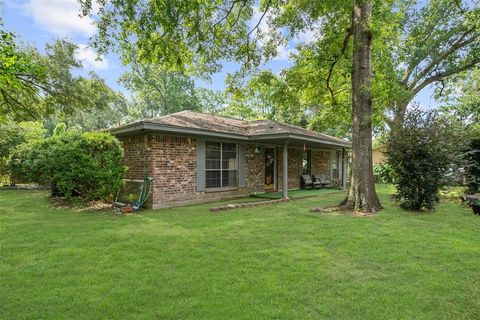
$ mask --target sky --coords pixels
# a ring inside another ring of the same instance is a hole
[[[66,38],[79,46],[77,57],[83,62],[84,70],[80,73],[86,73],[90,71],[94,71],[105,80],[108,85],[114,89],[129,95],[127,90],[118,84],[117,80],[127,69],[121,62],[116,54],[106,54],[101,61],[97,59],[97,55],[94,49],[89,46],[89,38],[96,32],[96,28],[91,18],[87,17],[80,18],[78,0],[4,0],[4,5],[1,7],[5,28],[16,33],[22,41],[36,47],[43,53],[46,43],[51,43],[60,38]],[[285,47],[279,48],[278,57],[267,63],[263,68],[270,69],[277,74],[284,68],[290,67],[289,54],[294,48],[295,44],[301,41],[307,42],[315,36],[312,32],[305,32]],[[239,65],[235,63],[225,62],[222,72],[212,75],[210,82],[196,81],[197,85],[216,90],[223,90],[225,77],[228,73],[238,70]],[[438,104],[433,97],[433,88],[429,87],[421,91],[415,99],[423,108],[434,107]],[[253,19],[252,24],[260,18],[258,12]]]

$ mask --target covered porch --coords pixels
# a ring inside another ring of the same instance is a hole
[[[324,177],[331,180],[334,187],[342,189],[346,188],[348,175],[348,166],[347,159],[348,149],[350,146],[348,142],[331,141],[320,139],[316,137],[298,136],[292,136],[280,137],[276,135],[271,136],[255,137],[255,153],[259,154],[263,154],[264,158],[265,173],[264,177],[265,181],[265,195],[272,194],[273,199],[281,197],[287,199],[292,195],[296,197],[312,192],[326,192],[324,188],[323,191],[313,190],[300,190],[301,186],[301,176],[304,175],[319,177]]]

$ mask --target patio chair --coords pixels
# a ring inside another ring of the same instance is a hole
[[[322,188],[322,184],[321,179],[317,176],[319,175],[312,175],[313,186],[315,189],[319,189]]]
[[[304,189],[309,189],[314,187],[313,182],[310,176],[308,175],[302,175],[301,178],[301,188]]]
[[[319,174],[321,175],[315,176],[320,180],[322,187],[331,187],[331,182],[330,178],[325,176],[324,174]]]

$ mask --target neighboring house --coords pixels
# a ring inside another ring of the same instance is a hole
[[[372,159],[373,165],[379,164],[385,162],[385,153],[387,149],[387,145],[385,144],[383,144],[376,147],[372,148]]]
[[[184,111],[173,114],[139,121],[108,130],[122,141],[125,153],[124,162],[129,168],[126,179],[142,179],[145,175],[153,176],[153,191],[148,203],[150,207],[156,208],[244,196],[256,192],[282,191],[284,196],[288,198],[288,189],[298,189],[300,185],[300,177],[302,173],[319,175],[338,180],[340,186],[345,187],[345,160],[346,148],[350,148],[350,143],[344,140],[290,125],[282,124],[269,120],[245,121],[188,111]]]

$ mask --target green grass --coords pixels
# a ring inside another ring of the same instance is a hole
[[[290,198],[295,199],[296,199],[313,196],[317,195],[321,195],[331,193],[337,193],[341,190],[336,189],[332,189],[324,188],[322,189],[307,189],[289,190],[288,194]],[[270,193],[262,193],[252,194],[253,197],[273,199],[279,199],[283,197],[282,193],[280,192],[272,192]]]
[[[80,212],[51,208],[44,191],[0,191],[0,319],[305,319],[480,319],[480,217],[472,215],[470,210],[451,202],[444,203],[433,213],[407,213],[390,202],[391,186],[379,186],[378,191],[386,209],[371,217],[310,213],[309,209],[316,206],[336,204],[343,194],[324,195],[269,206],[212,213],[207,209],[219,203],[143,212],[132,216],[115,216],[92,212]]]

